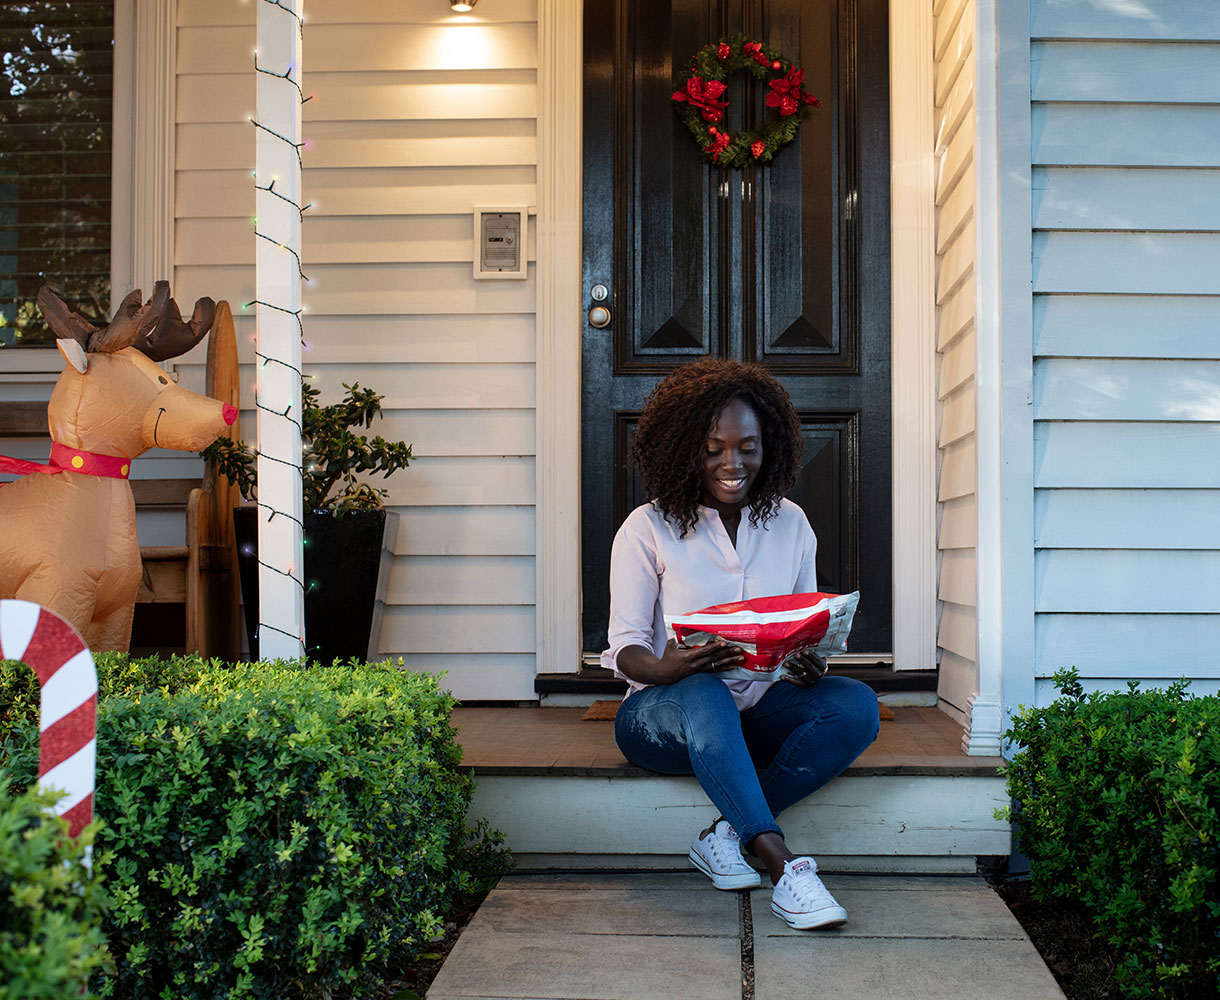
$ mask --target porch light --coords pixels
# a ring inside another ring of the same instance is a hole
[[[450,0],[450,6],[452,11],[459,12],[467,12],[471,10],[475,7],[477,0]]]

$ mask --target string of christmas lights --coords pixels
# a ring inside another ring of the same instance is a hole
[[[263,241],[292,256],[295,263],[296,288],[275,259],[258,252],[260,271],[265,264],[268,272],[258,280],[259,293],[249,305],[293,316],[300,345],[304,346],[303,308],[298,308],[300,283],[309,283],[300,255],[300,224],[308,207],[291,194],[300,191],[304,141],[298,141],[300,122],[299,107],[309,100],[299,82],[303,19],[297,12],[300,3],[289,6],[281,0],[262,0],[264,12],[272,7],[294,18],[296,37],[290,41],[276,24],[275,15],[259,16],[259,46],[265,48],[264,61],[286,66],[282,73],[260,64],[260,51],[253,53],[256,75],[276,83],[259,86],[258,114],[250,118],[258,137],[258,168],[264,172],[263,182],[255,171],[256,202],[267,194],[295,210],[296,222],[274,203],[261,205],[253,220],[256,242]],[[293,493],[286,493],[286,480],[269,466],[262,471],[271,482],[261,491],[256,506],[266,514],[264,525],[282,517],[292,524],[267,535],[257,557],[260,566],[295,583],[296,600],[266,579],[260,589],[258,635],[267,630],[293,640],[299,658],[305,655],[304,623],[299,614],[304,593],[303,519],[297,515],[304,474],[301,421],[294,415],[300,384],[299,351],[282,321],[259,322],[255,351],[263,376],[255,380],[255,409],[287,423],[282,430],[261,416],[256,456],[290,469]],[[294,381],[285,385],[285,375],[272,375],[269,364],[287,369]],[[292,88],[292,97],[277,98],[279,83]],[[275,618],[285,608],[290,614],[279,624],[265,620],[268,614]],[[286,158],[273,150],[277,142],[292,151]],[[276,165],[289,193],[277,189]],[[288,295],[290,302],[273,301],[280,293]],[[269,231],[284,225],[287,235]],[[269,399],[268,392],[289,398]],[[289,565],[283,565],[286,544]],[[259,655],[269,656],[265,643]]]

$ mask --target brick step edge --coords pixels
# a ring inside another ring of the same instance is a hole
[[[573,673],[544,673],[535,676],[534,689],[537,694],[557,694],[622,695],[626,690],[626,683],[604,669],[587,667]],[[937,688],[937,670],[896,671],[889,667],[855,666],[831,667],[835,675],[855,678],[869,685],[879,694],[901,692],[935,692]]]

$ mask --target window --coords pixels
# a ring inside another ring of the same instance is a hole
[[[27,0],[23,2],[0,2],[0,40],[3,56],[0,108],[0,347],[49,344],[54,341],[34,303],[43,281],[54,282],[67,302],[87,317],[104,325],[110,297],[111,140],[114,0]]]

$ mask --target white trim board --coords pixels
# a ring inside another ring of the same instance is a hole
[[[893,371],[904,375],[893,379],[893,443],[894,463],[894,662],[896,669],[928,669],[936,667],[936,447],[935,404],[933,76],[931,4],[890,0],[891,153],[893,168],[891,224]],[[580,519],[578,479],[569,472],[580,467],[580,343],[571,331],[580,330],[581,132],[579,96],[582,92],[582,25],[579,7],[557,0],[539,0],[539,276],[537,381],[538,389],[538,645],[537,672],[576,672],[580,663]]]
[[[177,4],[154,0],[116,0],[114,15],[114,75],[112,125],[111,294],[116,305],[130,289],[140,287],[150,296],[154,280],[173,280],[175,208],[175,149]]]

